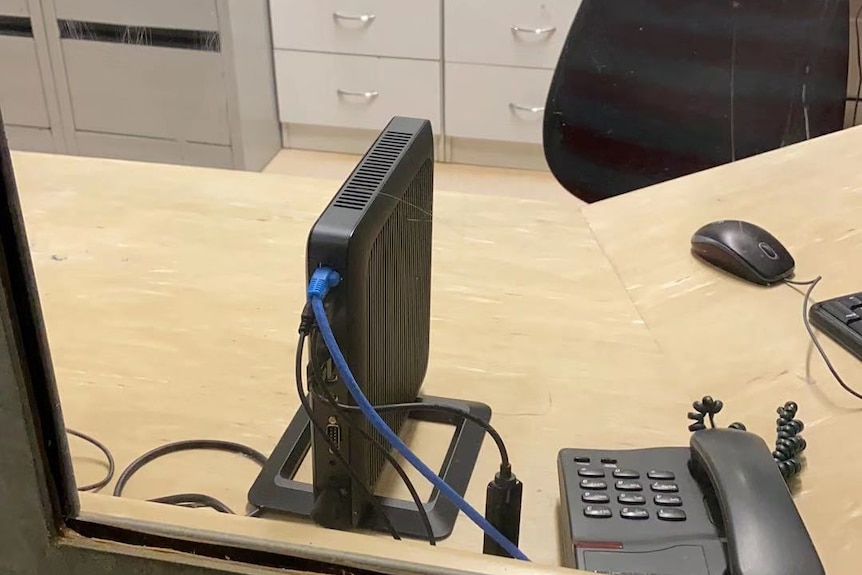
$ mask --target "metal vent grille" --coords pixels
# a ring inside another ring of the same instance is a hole
[[[336,198],[333,205],[337,207],[358,210],[364,209],[377,191],[385,178],[410,141],[412,134],[395,131],[386,131],[381,136],[346,183]]]
[[[430,326],[430,291],[433,190],[433,163],[429,158],[420,168],[405,194],[391,214],[374,243],[368,263],[368,340],[370,350],[382,350],[369,358],[365,392],[373,405],[414,401],[421,387],[428,361]],[[374,485],[386,460],[381,452],[369,445],[369,483]],[[384,421],[397,433],[406,419],[406,414],[383,414]],[[366,430],[387,448],[392,446],[363,419]]]

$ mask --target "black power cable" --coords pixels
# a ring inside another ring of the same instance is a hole
[[[201,440],[187,440],[170,443],[151,450],[134,460],[119,476],[113,491],[114,496],[120,497],[129,480],[146,465],[154,460],[176,452],[198,450],[213,450],[242,455],[263,466],[267,460],[266,456],[251,447],[228,441],[203,439]],[[208,507],[220,512],[233,514],[232,510],[226,505],[211,496],[201,494],[191,493],[159,497],[148,501],[187,507]],[[246,515],[255,517],[260,513],[260,509],[254,508]]]
[[[91,484],[78,487],[78,491],[83,492],[95,492],[100,490],[109,484],[115,473],[115,460],[110,450],[100,441],[85,433],[67,428],[66,430],[67,434],[77,437],[89,443],[99,449],[105,455],[108,467],[107,475],[100,480]]]
[[[436,541],[427,511],[413,483],[407,475],[404,469],[386,447],[361,426],[355,426],[343,405],[339,404],[329,389],[323,384],[318,390],[309,383],[309,390],[318,398],[324,401],[334,409],[340,419],[351,429],[358,431],[364,438],[375,446],[397,473],[408,490],[416,506],[427,535],[430,545],[436,545]],[[310,335],[310,362],[313,378],[317,381],[324,381],[320,373],[317,359],[313,356],[318,332],[314,329]]]

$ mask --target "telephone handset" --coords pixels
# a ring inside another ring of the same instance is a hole
[[[689,446],[623,450],[563,449],[558,454],[565,565],[593,572],[636,575],[824,575],[824,569],[785,482],[765,442],[756,434],[734,429],[710,429],[693,432]]]

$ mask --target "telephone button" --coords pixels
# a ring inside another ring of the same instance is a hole
[[[671,481],[675,479],[675,474],[670,471],[656,470],[652,470],[647,473],[648,478],[654,480]]]
[[[659,506],[666,507],[678,507],[682,505],[682,498],[678,496],[674,495],[659,494],[654,497],[654,503]]]
[[[687,517],[685,512],[681,509],[675,508],[663,508],[658,510],[657,516],[660,520],[669,521],[685,521]]]
[[[605,477],[605,472],[603,469],[591,467],[578,468],[578,474],[580,477],[599,478]]]
[[[640,474],[638,471],[626,469],[615,469],[613,472],[613,477],[620,479],[640,479]]]
[[[612,517],[612,512],[610,508],[602,506],[594,505],[590,505],[584,508],[584,516],[591,518],[608,518]]]
[[[623,507],[620,511],[620,517],[627,519],[647,519],[649,516],[649,512],[644,508],[639,508]]]
[[[636,481],[626,480],[618,480],[615,484],[616,489],[620,491],[625,491],[629,492],[634,491],[641,491],[643,488],[640,482]]]
[[[575,462],[581,464],[589,464],[591,459],[587,456],[575,456],[574,459]]]
[[[585,503],[607,503],[610,501],[608,494],[602,493],[584,492],[581,497],[581,500]]]
[[[644,496],[634,493],[623,493],[618,495],[618,503],[625,505],[643,505],[647,502]]]
[[[600,480],[596,479],[582,479],[580,482],[580,488],[588,490],[603,490],[607,489],[607,485],[605,481]]]
[[[674,483],[663,481],[656,481],[651,484],[652,491],[656,492],[665,493],[678,492],[678,486]]]

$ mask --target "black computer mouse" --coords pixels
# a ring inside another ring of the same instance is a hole
[[[705,261],[739,278],[761,285],[772,285],[792,276],[795,266],[795,261],[788,251],[772,234],[752,223],[736,220],[723,220],[710,223],[697,230],[691,238],[691,250],[693,254]]]

